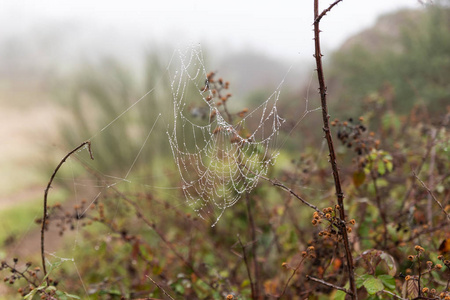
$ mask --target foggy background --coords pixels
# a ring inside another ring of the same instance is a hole
[[[310,59],[313,52],[312,35],[312,27],[313,1],[280,1],[272,2],[250,1],[235,1],[220,2],[200,0],[192,1],[59,1],[2,1],[0,12],[0,40],[2,52],[2,61],[13,59],[16,65],[8,67],[16,68],[33,63],[38,69],[56,65],[61,69],[66,69],[77,62],[81,58],[91,58],[101,55],[113,55],[136,64],[143,51],[154,45],[168,45],[179,48],[198,43],[222,56],[232,51],[252,50],[294,63],[299,60]],[[349,0],[338,4],[321,24],[324,51],[329,51],[338,47],[347,37],[372,25],[379,15],[403,8],[417,8],[422,5],[416,0],[385,0],[371,1]],[[323,10],[333,1],[321,1]]]
[[[73,108],[62,107],[59,103],[66,97],[70,96],[69,89],[76,90],[74,74],[86,74],[99,73],[98,80],[109,78],[110,74],[104,70],[116,62],[126,69],[125,73],[133,80],[144,80],[145,56],[153,52],[161,54],[161,65],[166,66],[174,49],[179,49],[200,44],[204,50],[208,69],[221,71],[232,84],[233,93],[242,95],[260,87],[273,91],[292,66],[286,85],[299,90],[313,73],[313,52],[312,29],[313,1],[278,1],[274,2],[248,1],[107,1],[59,1],[2,1],[0,3],[0,131],[1,146],[0,163],[2,167],[0,193],[0,200],[3,208],[12,207],[18,203],[38,202],[52,168],[46,169],[42,166],[52,166],[71,146],[61,140],[60,122],[69,116]],[[347,0],[339,4],[321,23],[323,52],[325,57],[340,46],[348,37],[373,25],[380,15],[403,8],[422,8],[417,0],[383,0],[373,1]],[[130,95],[130,99],[137,99],[145,93],[145,87]],[[322,1],[322,10],[332,1]]]

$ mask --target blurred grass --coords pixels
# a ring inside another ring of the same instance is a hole
[[[39,229],[39,225],[35,224],[35,219],[42,216],[42,208],[44,191],[39,197],[35,197],[27,199],[23,199],[15,205],[9,207],[0,211],[0,244],[7,246],[8,244],[17,242],[29,232]],[[52,201],[58,201],[63,203],[69,193],[61,189],[59,190],[53,190],[51,197]],[[5,250],[1,249],[0,256],[2,259],[6,256]]]

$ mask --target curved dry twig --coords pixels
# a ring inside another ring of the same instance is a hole
[[[60,162],[55,169],[48,183],[44,193],[43,212],[42,224],[41,229],[41,254],[42,264],[44,275],[47,279],[47,283],[49,279],[46,275],[47,275],[45,260],[45,253],[44,248],[45,248],[44,244],[45,238],[45,229],[47,218],[47,203],[48,193],[51,187],[51,185],[56,175],[60,168],[69,157],[74,153],[82,148],[86,146],[89,153],[91,159],[94,160],[93,154],[91,148],[91,141],[85,141],[78,146],[67,154]]]

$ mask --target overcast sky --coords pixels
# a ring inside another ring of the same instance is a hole
[[[289,59],[303,58],[312,55],[312,0],[279,0],[275,1],[233,0],[224,1],[198,0],[162,0],[155,1],[133,0],[123,1],[101,0],[78,0],[74,1],[62,0],[0,0],[0,34],[8,30],[21,30],[48,22],[54,24],[71,22],[94,28],[110,39],[116,39],[115,35],[130,36],[135,41],[161,41],[181,47],[190,43],[201,43],[219,46],[223,44],[225,49],[241,49],[247,47]],[[402,8],[417,8],[421,7],[417,0],[344,0],[322,21],[324,49],[336,48],[349,36],[373,24],[379,15]],[[322,10],[333,1],[321,0]]]

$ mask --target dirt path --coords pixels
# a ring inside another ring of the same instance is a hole
[[[10,106],[4,103],[6,101],[0,101],[0,163],[1,167],[0,178],[0,210],[12,204],[19,202],[23,199],[26,201],[34,193],[42,192],[45,186],[43,184],[45,181],[42,172],[42,167],[45,165],[49,151],[55,143],[57,132],[56,126],[62,111],[51,104],[36,105],[25,107]],[[39,192],[37,186],[44,186]]]

